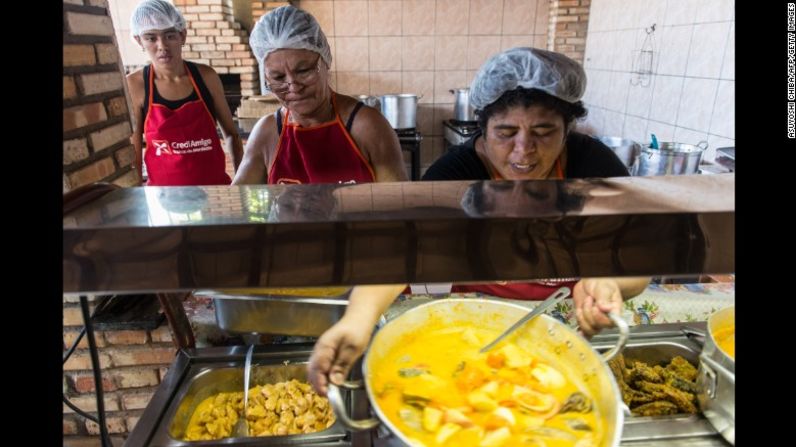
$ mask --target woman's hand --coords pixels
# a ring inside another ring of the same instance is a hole
[[[611,278],[587,278],[581,280],[574,286],[573,295],[573,300],[575,307],[575,315],[581,330],[586,337],[591,337],[605,328],[614,326],[612,321],[604,314],[611,313],[620,315],[623,301],[622,291],[617,281]]]
[[[344,317],[327,331],[317,340],[308,364],[308,379],[317,393],[322,396],[326,396],[329,382],[339,385],[345,380],[353,364],[365,351],[374,326],[365,321]]]

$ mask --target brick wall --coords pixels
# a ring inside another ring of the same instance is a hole
[[[183,57],[192,61],[209,65],[220,74],[239,74],[241,82],[241,94],[245,96],[259,94],[259,88],[257,64],[248,44],[248,32],[234,19],[231,0],[173,0],[183,14],[187,23],[187,44],[183,52]]]
[[[271,11],[272,10],[282,6],[288,5],[292,3],[297,4],[297,1],[292,2],[288,1],[260,1],[254,0],[251,2],[252,6],[252,12],[253,24],[263,15]]]
[[[548,44],[552,50],[562,53],[583,64],[585,50],[591,0],[550,0],[550,24]]]
[[[164,323],[158,329],[151,331],[138,330],[96,331],[95,335],[102,372],[106,419],[109,433],[122,437],[132,430],[173,360],[176,352],[168,326]],[[96,398],[87,338],[83,337],[78,347],[64,366],[64,390],[70,401],[81,409],[96,416]],[[64,404],[63,431],[65,446],[99,445],[98,439],[99,429],[96,423],[83,419]],[[64,297],[63,321],[64,351],[70,347],[79,334],[83,324],[78,297]],[[89,297],[92,313],[95,298]]]
[[[125,97],[125,84],[110,18],[107,11],[105,0],[64,0],[63,65],[63,188],[65,192],[82,185],[98,181],[106,181],[129,187],[137,181],[133,168],[134,150],[129,140],[131,128],[127,101]]]

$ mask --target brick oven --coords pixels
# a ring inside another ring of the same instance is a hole
[[[241,97],[251,96],[260,94],[259,79],[257,62],[248,44],[250,28],[261,16],[271,10],[292,3],[288,1],[259,1],[207,0],[174,0],[174,4],[182,11],[187,23],[187,40],[183,55],[185,59],[209,65],[214,68],[220,76],[230,107],[234,111],[240,103]]]
[[[238,95],[255,95],[258,84],[257,64],[248,44],[248,31],[242,27],[241,23],[235,20],[231,0],[175,0],[174,4],[182,11],[187,23],[187,40],[183,55],[185,59],[209,65],[219,73],[225,86],[225,94],[229,91],[234,91]]]

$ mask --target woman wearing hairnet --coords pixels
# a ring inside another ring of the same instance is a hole
[[[586,115],[581,99],[586,85],[586,74],[578,63],[561,54],[533,48],[514,48],[493,56],[479,70],[470,88],[470,101],[476,110],[481,130],[465,143],[455,147],[435,162],[423,176],[423,180],[522,180],[626,176],[628,171],[612,151],[597,140],[573,131],[575,120]],[[316,344],[308,366],[309,379],[318,392],[325,395],[330,380],[337,384],[341,383],[353,363],[364,351],[378,318],[404,289],[405,285],[389,286],[361,286],[353,290],[344,317],[320,337]],[[620,313],[623,300],[638,295],[649,283],[649,278],[585,278],[580,280],[454,286],[453,292],[479,292],[505,298],[538,300],[546,298],[564,284],[572,289],[576,318],[583,334],[592,335],[613,324],[603,312]]]
[[[172,4],[162,0],[143,0],[134,10],[131,17],[131,35],[150,59],[149,65],[128,75],[127,79],[135,116],[135,129],[132,139],[134,145],[136,170],[142,177],[142,147],[145,139],[147,149],[143,158],[147,169],[148,185],[160,186],[173,185],[199,185],[230,184],[231,180],[225,171],[225,156],[215,123],[220,125],[227,151],[232,155],[235,168],[239,166],[243,153],[242,145],[224,95],[221,81],[217,73],[209,66],[182,60],[182,47],[186,41],[186,21]]]
[[[291,6],[283,6],[264,15],[255,25],[250,38],[250,45],[263,70],[266,88],[274,94],[282,106],[275,114],[261,118],[254,127],[247,143],[243,161],[233,183],[237,184],[356,183],[380,181],[401,181],[407,179],[397,135],[379,112],[348,96],[338,94],[329,87],[329,70],[332,58],[328,42],[317,21],[308,13]]]

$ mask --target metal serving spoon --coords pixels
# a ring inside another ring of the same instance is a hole
[[[244,403],[242,416],[238,420],[234,429],[235,437],[249,437],[247,420],[246,418],[248,403],[248,392],[250,377],[251,361],[254,345],[250,345],[245,358],[244,375]]]
[[[480,353],[484,353],[488,351],[505,338],[517,329],[533,318],[542,313],[549,308],[557,304],[569,296],[570,296],[571,290],[567,287],[561,287],[541,303],[538,305],[530,312],[515,323],[495,339],[479,350]]]

